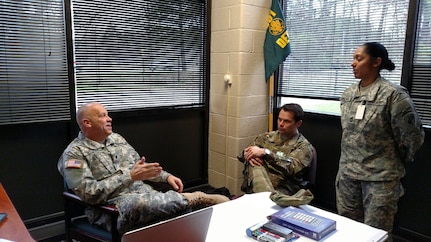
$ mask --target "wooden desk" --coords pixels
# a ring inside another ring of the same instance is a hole
[[[0,212],[7,212],[7,217],[0,225],[0,239],[4,239],[19,242],[26,242],[35,241],[31,236],[20,217],[7,194],[0,182]]]

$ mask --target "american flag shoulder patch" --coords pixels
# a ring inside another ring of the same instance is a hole
[[[66,163],[66,168],[81,168],[82,166],[82,161],[78,160],[68,160]]]

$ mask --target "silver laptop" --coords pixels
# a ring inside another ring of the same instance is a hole
[[[195,211],[170,219],[144,227],[134,230],[125,233],[122,238],[122,242],[139,242],[146,241],[169,242],[175,241],[188,242],[205,242],[213,210],[212,206],[206,208]]]

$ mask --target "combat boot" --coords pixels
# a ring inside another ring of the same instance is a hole
[[[208,194],[198,191],[191,193],[182,193],[182,194],[186,199],[188,202],[189,207],[194,208],[192,209],[197,209],[225,202],[231,200],[227,197],[222,195],[216,194]]]

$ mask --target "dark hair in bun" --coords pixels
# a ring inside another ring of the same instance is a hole
[[[380,57],[382,60],[379,70],[384,69],[391,71],[395,69],[395,64],[388,57],[388,53],[386,48],[381,44],[377,42],[369,42],[362,44],[365,48],[366,53],[370,55],[371,57],[375,59]]]

